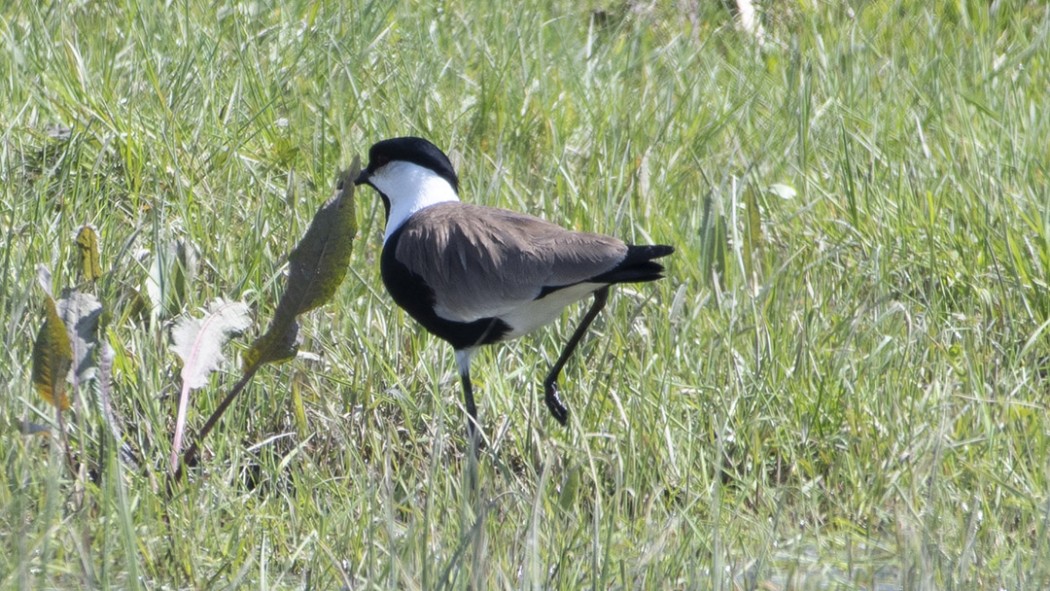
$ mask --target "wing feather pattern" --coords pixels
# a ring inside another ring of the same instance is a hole
[[[578,284],[613,270],[626,258],[629,249],[624,242],[609,236],[571,231],[541,219],[511,211],[456,202],[436,204],[413,214],[406,222],[394,256],[430,286],[435,294],[435,312],[445,319],[464,322],[503,315],[535,299],[546,290]]]

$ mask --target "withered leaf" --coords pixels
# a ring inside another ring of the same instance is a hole
[[[173,350],[184,361],[181,375],[185,387],[196,389],[204,385],[210,373],[216,370],[224,359],[221,348],[234,335],[243,332],[250,324],[247,305],[242,302],[232,302],[216,299],[210,303],[203,318],[194,318],[186,315],[177,322],[172,330]]]
[[[99,240],[97,232],[93,226],[86,224],[79,229],[76,239],[76,244],[78,249],[80,264],[79,269],[83,281],[91,282],[95,281],[101,277],[102,273],[100,261],[100,249]]]
[[[183,360],[182,381],[171,458],[171,466],[173,471],[177,468],[178,456],[181,452],[188,408],[190,391],[206,384],[209,375],[219,368],[224,359],[222,348],[233,335],[243,332],[251,323],[247,305],[242,302],[232,302],[216,299],[209,305],[205,316],[199,319],[187,316],[178,321],[172,331],[173,351]]]
[[[330,299],[344,278],[348,268],[356,227],[353,197],[354,189],[353,182],[360,170],[360,160],[355,158],[349,169],[342,172],[333,196],[318,210],[304,236],[289,255],[289,271],[285,288],[266,333],[259,337],[244,355],[244,371],[262,364],[285,360],[295,356],[298,348],[298,328],[296,317],[323,304]]]
[[[66,288],[57,302],[58,313],[68,331],[72,353],[74,371],[70,376],[79,383],[92,379],[95,375],[98,364],[94,354],[99,342],[98,327],[102,311],[102,305],[94,295]]]
[[[32,359],[32,381],[39,395],[46,401],[63,411],[71,407],[66,392],[66,379],[73,361],[73,352],[67,331],[58,312],[54,299],[49,294],[45,300],[45,320],[38,332],[34,343]]]

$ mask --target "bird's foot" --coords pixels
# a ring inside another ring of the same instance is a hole
[[[559,400],[557,384],[553,381],[549,381],[544,383],[545,391],[545,396],[544,401],[554,418],[563,426],[567,425],[568,410],[564,404]]]

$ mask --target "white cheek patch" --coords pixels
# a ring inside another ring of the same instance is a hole
[[[381,167],[372,173],[369,180],[374,187],[386,196],[390,202],[390,210],[383,243],[414,213],[426,207],[439,203],[459,200],[458,195],[448,181],[431,170],[413,163],[402,161],[395,161]]]

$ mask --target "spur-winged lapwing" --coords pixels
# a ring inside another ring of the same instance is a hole
[[[544,380],[545,402],[556,420],[564,425],[569,412],[559,399],[556,383],[561,370],[607,299],[610,284],[652,281],[662,277],[663,267],[653,260],[674,252],[672,246],[656,245],[634,246],[609,236],[571,231],[532,216],[506,210],[462,203],[458,196],[458,179],[450,161],[442,151],[424,138],[406,137],[383,140],[370,147],[368,164],[354,182],[374,187],[382,198],[387,220],[381,258],[381,277],[392,298],[429,332],[449,342],[455,350],[469,420],[468,432],[472,437],[479,426],[468,365],[479,346],[514,339],[554,321],[566,306],[594,294],[593,303]]]

